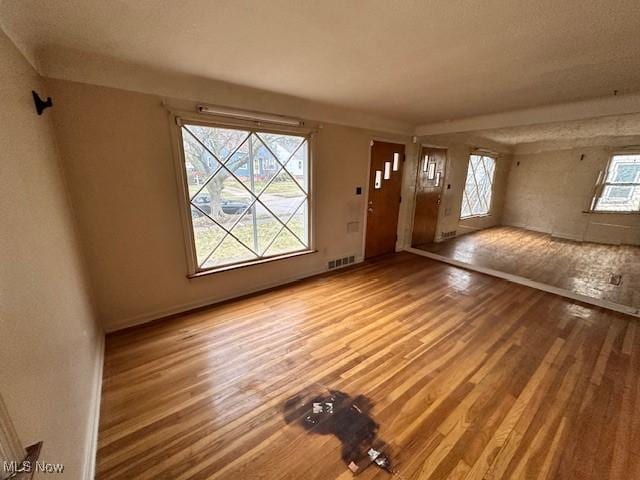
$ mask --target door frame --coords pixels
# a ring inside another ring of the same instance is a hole
[[[361,258],[365,260],[366,241],[368,217],[367,213],[369,198],[369,188],[371,169],[372,148],[375,141],[395,144],[404,146],[405,152],[403,162],[405,162],[408,143],[400,140],[387,137],[377,136],[370,136],[369,141],[367,163],[366,182],[364,186],[364,206],[362,214],[363,221],[362,222],[361,249]],[[398,252],[398,243],[400,236],[398,231],[400,228],[400,212],[399,212],[396,230],[396,234],[398,238],[394,246],[394,251]],[[401,193],[405,173],[403,164],[401,180]],[[411,219],[413,229],[413,218],[412,221]]]
[[[442,196],[444,196],[446,189],[445,187],[447,178],[449,174],[450,160],[448,152],[449,147],[441,145],[433,144],[421,143],[417,149],[416,156],[416,175],[414,183],[412,186],[413,190],[410,218],[411,229],[410,232],[410,237],[412,239],[415,220],[416,199],[417,191],[418,173],[420,166],[422,148],[429,148],[445,150],[445,175],[443,179],[443,191]],[[438,212],[438,218],[436,222],[440,219],[441,213],[444,204],[444,200],[439,207]],[[413,248],[411,241],[408,247]]]

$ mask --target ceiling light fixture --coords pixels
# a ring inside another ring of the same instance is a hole
[[[305,123],[298,119],[271,114],[247,111],[223,107],[204,105],[199,105],[195,108],[199,113],[252,121],[260,123],[267,123],[292,126],[301,126]]]

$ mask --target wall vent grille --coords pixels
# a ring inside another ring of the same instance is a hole
[[[348,256],[328,261],[328,269],[333,269],[343,267],[354,263],[355,261],[355,256],[351,255],[352,256]]]
[[[451,238],[456,236],[457,232],[456,230],[451,230],[453,231],[443,232],[442,231],[441,238],[445,239],[446,238]]]

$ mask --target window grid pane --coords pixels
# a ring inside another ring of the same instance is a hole
[[[308,219],[309,163],[308,140],[300,136],[191,125],[183,125],[182,130],[185,170],[189,193],[196,261],[199,269],[214,268],[309,249]]]
[[[640,154],[625,154],[623,155],[614,155],[611,159],[605,181],[600,196],[597,201],[594,209],[597,211],[628,212],[640,211]]]
[[[495,161],[492,157],[479,155],[470,155],[469,162],[462,201],[461,214],[461,218],[466,218],[474,216],[485,215],[489,213],[491,204],[492,188],[495,169]]]

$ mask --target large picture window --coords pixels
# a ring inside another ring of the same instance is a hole
[[[309,139],[303,136],[245,129],[189,124],[180,126],[186,186],[188,190],[189,214],[197,272],[232,266],[309,250],[309,204],[310,182]]]
[[[636,212],[640,211],[640,154],[622,154],[620,155],[615,155],[611,158],[603,184],[599,188],[599,194],[596,198],[594,211],[617,212]]]
[[[488,215],[490,211],[493,187],[493,183],[496,163],[494,158],[484,155],[475,154],[470,156],[469,161],[462,203],[461,214],[461,219],[477,216]]]

